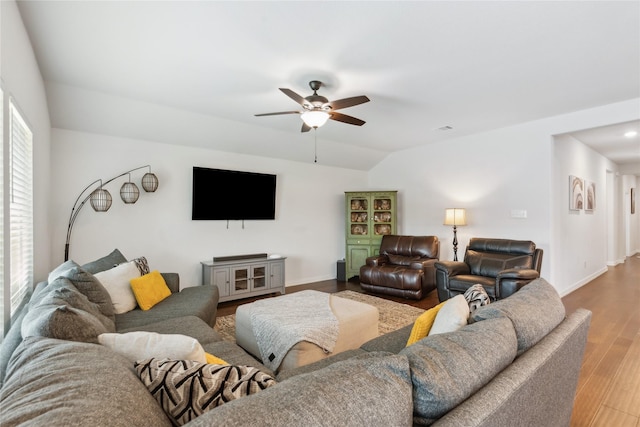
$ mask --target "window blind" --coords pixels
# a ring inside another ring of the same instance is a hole
[[[9,122],[10,126],[9,135],[9,168],[9,201],[10,265],[10,275],[11,279],[10,290],[11,316],[15,312],[33,282],[33,165],[33,134],[14,103],[10,99],[9,114]]]

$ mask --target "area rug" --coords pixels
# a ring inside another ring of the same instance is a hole
[[[378,330],[380,335],[388,333],[413,323],[417,317],[421,315],[425,310],[405,304],[399,303],[381,298],[358,292],[346,290],[333,294],[338,297],[354,300],[374,306],[379,310]],[[215,329],[222,337],[226,341],[235,342],[235,314],[217,317]]]

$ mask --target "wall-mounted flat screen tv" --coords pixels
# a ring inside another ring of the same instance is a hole
[[[205,168],[201,167],[193,167],[192,212],[192,220],[275,220],[276,188],[276,175],[250,172]]]

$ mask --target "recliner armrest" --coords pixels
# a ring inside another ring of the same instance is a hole
[[[376,256],[367,257],[366,260],[366,265],[368,266],[375,267],[383,265],[388,263],[389,261],[388,257],[385,255],[378,255]]]
[[[465,263],[460,261],[436,261],[435,266],[436,270],[443,271],[449,276],[453,276],[461,274],[469,274],[470,272],[469,266]]]
[[[434,267],[435,262],[436,263],[437,259],[433,258],[424,258],[426,259],[422,259],[415,261],[411,262],[410,267],[412,269],[425,269],[430,267]]]
[[[538,278],[540,274],[536,270],[532,269],[519,269],[509,269],[500,271],[496,278],[498,282],[502,279],[515,279],[532,280]]]

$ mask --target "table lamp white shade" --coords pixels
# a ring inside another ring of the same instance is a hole
[[[444,225],[457,226],[462,226],[466,225],[466,210],[463,208],[445,208],[445,218]]]

